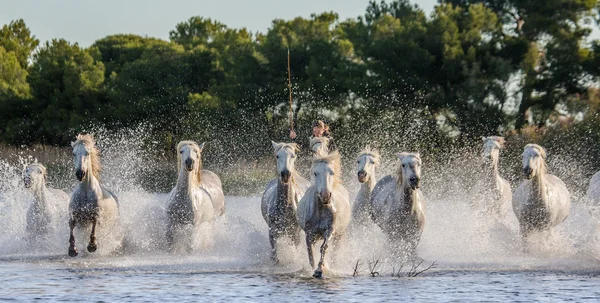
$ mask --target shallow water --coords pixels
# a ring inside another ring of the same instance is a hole
[[[201,243],[195,252],[188,254],[167,254],[160,249],[164,232],[161,213],[166,196],[133,191],[120,193],[122,218],[126,232],[126,248],[117,255],[109,253],[91,254],[82,253],[78,258],[66,258],[67,238],[57,239],[56,247],[48,246],[46,252],[30,252],[16,234],[22,234],[22,228],[4,226],[0,236],[0,300],[31,301],[38,299],[53,301],[129,301],[299,301],[311,297],[324,301],[378,301],[394,299],[408,299],[422,301],[528,301],[597,300],[600,296],[600,263],[597,257],[597,225],[581,205],[573,204],[571,216],[548,239],[552,245],[542,245],[530,254],[522,254],[517,244],[516,221],[510,220],[502,224],[493,223],[478,216],[460,201],[431,201],[427,207],[427,223],[418,251],[424,262],[420,268],[435,262],[435,267],[414,278],[406,277],[406,267],[400,277],[392,277],[392,272],[399,267],[390,257],[385,238],[378,229],[372,226],[350,232],[346,246],[339,253],[339,261],[333,265],[324,280],[312,279],[305,251],[302,247],[295,249],[285,242],[281,247],[281,265],[272,265],[269,261],[269,246],[266,226],[260,214],[260,197],[226,197],[227,205],[226,215],[217,221],[213,229],[204,231],[203,240],[212,239],[211,243]],[[10,206],[9,197],[1,206],[6,218],[6,210],[18,217],[26,207]],[[376,269],[381,275],[371,278],[366,264],[380,257],[383,265]],[[353,277],[353,266],[360,259],[359,276]]]

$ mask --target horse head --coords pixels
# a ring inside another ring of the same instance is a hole
[[[297,144],[293,143],[277,143],[272,141],[272,146],[273,146],[277,161],[277,173],[278,177],[282,183],[287,184],[295,170],[295,161],[297,157],[296,154],[299,150]]]
[[[315,177],[315,187],[318,200],[323,204],[329,204],[331,201],[332,193],[335,186],[341,182],[340,156],[338,152],[336,152],[329,154],[318,152],[313,159],[312,172]]]
[[[523,174],[526,179],[531,179],[535,177],[546,173],[546,152],[544,148],[536,144],[527,144],[524,149],[522,162],[523,166]]]
[[[47,174],[47,170],[45,166],[39,163],[34,163],[27,166],[23,173],[23,179],[25,188],[34,189],[40,186],[45,184]]]
[[[486,164],[497,163],[499,156],[499,151],[505,147],[505,140],[503,137],[493,136],[488,137],[482,137],[483,144],[482,151],[481,155],[485,163]]]
[[[100,165],[98,151],[96,147],[96,143],[92,135],[85,134],[87,135],[79,134],[74,142],[72,142],[73,151],[74,167],[76,176],[79,181],[82,181],[90,173],[99,180]]]
[[[200,177],[201,171],[202,162],[201,153],[204,147],[204,143],[200,145],[193,141],[180,141],[177,146],[178,156],[178,171],[184,170],[190,172],[196,172],[198,177]]]
[[[377,151],[371,150],[367,147],[362,151],[359,154],[357,161],[357,171],[358,171],[357,175],[359,183],[364,183],[375,174],[375,169],[378,165],[380,160],[380,156]]]
[[[422,162],[419,153],[400,153],[397,155],[400,161],[399,175],[398,182],[402,182],[402,184],[409,187],[414,190],[420,188]]]

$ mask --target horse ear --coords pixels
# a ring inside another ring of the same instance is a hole
[[[200,144],[199,143],[199,147],[200,151],[202,151],[204,147],[205,143],[204,142]]]
[[[415,156],[420,159],[420,154],[421,153],[418,152],[414,153]]]
[[[273,149],[276,151],[278,148],[279,144],[273,141],[271,141]]]
[[[484,136],[481,137],[481,138],[484,143],[487,141],[487,138]]]
[[[400,152],[402,153],[397,153],[397,156],[400,161],[404,160],[402,159],[404,158],[409,154],[405,152]]]
[[[76,141],[72,141],[71,143],[71,147],[74,147],[76,143]]]

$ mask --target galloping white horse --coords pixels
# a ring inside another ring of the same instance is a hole
[[[328,148],[329,142],[329,138],[322,136],[320,137],[314,137],[310,138],[310,140],[309,144],[310,148],[314,154],[320,153],[322,154],[326,154],[329,152]]]
[[[570,194],[564,182],[557,177],[547,173],[546,158],[546,151],[540,146],[536,144],[526,144],[522,159],[524,177],[525,179],[515,191],[513,197],[513,210],[519,221],[521,234],[524,246],[526,243],[527,238],[532,231],[548,230],[562,222],[566,219],[570,211]]]
[[[296,172],[295,167],[296,154],[299,150],[297,144],[293,143],[278,143],[272,142],[277,160],[277,177],[269,182],[263,195],[261,201],[261,208],[263,217],[269,227],[269,238],[272,250],[270,258],[274,261],[278,261],[276,247],[278,239],[282,236],[289,236],[297,246],[300,240],[300,228],[297,221],[296,216],[298,204],[309,186],[310,182],[303,178]]]
[[[171,192],[166,206],[167,218],[167,227],[166,238],[169,249],[173,249],[175,233],[187,226],[191,226],[197,228],[204,222],[212,223],[215,219],[223,214],[225,209],[225,205],[224,196],[220,179],[217,175],[210,171],[202,169],[202,165],[201,154],[204,144],[200,145],[192,141],[182,141],[177,145],[178,155],[177,159],[178,171],[178,178],[177,183]]]
[[[482,181],[483,183],[482,194],[482,198],[485,199],[483,206],[484,211],[497,219],[503,219],[511,207],[512,201],[512,196],[511,187],[508,181],[502,178],[499,173],[499,156],[500,150],[504,148],[505,144],[504,138],[496,136],[482,137],[483,142],[482,155],[486,171],[485,176]]]
[[[358,226],[363,225],[370,219],[371,207],[371,195],[377,181],[375,173],[375,169],[379,164],[380,160],[380,156],[377,150],[371,150],[368,146],[359,153],[357,161],[358,170],[357,177],[361,185],[360,189],[356,197],[352,210],[352,223]]]
[[[419,153],[399,153],[398,157],[400,161],[400,166],[395,176],[389,175],[378,181],[372,194],[371,206],[372,208],[372,217],[375,222],[389,237],[392,245],[397,245],[398,252],[406,251],[407,257],[413,257],[423,231],[425,220],[425,203],[423,195],[420,189],[421,173],[422,162]]]
[[[300,227],[304,230],[306,237],[306,242],[310,266],[314,269],[313,245],[318,239],[323,239],[323,243],[320,248],[321,256],[317,267],[314,272],[313,277],[322,278],[325,266],[324,263],[325,256],[329,243],[333,242],[335,250],[335,245],[343,236],[350,220],[350,214],[349,193],[341,182],[342,173],[339,153],[337,151],[331,154],[317,153],[312,160],[312,171],[315,180],[299,203],[297,217]]]
[[[75,188],[70,200],[69,209],[70,217],[69,221],[70,233],[69,247],[68,252],[71,257],[77,256],[78,252],[75,243],[74,229],[77,224],[86,229],[91,226],[90,242],[87,247],[88,252],[95,252],[97,248],[96,230],[97,226],[101,228],[103,234],[109,234],[118,223],[119,219],[119,210],[118,201],[115,195],[101,185],[99,181],[101,168],[100,166],[99,155],[94,138],[90,135],[84,135],[80,134],[72,144],[74,161],[75,174],[79,182]]]
[[[33,202],[27,213],[27,224],[26,229],[30,240],[38,239],[56,230],[68,217],[67,213],[69,204],[69,196],[61,190],[46,187],[47,170],[45,166],[39,163],[34,163],[27,166],[23,173],[23,179],[25,187],[33,194]]]

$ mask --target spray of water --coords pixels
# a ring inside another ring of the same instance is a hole
[[[152,142],[144,127],[119,132],[95,131],[102,156],[103,172],[103,183],[119,197],[122,227],[124,231],[123,245],[118,251],[95,255],[85,254],[75,259],[66,258],[68,239],[62,232],[49,236],[52,244],[36,251],[28,247],[25,240],[25,218],[31,199],[21,183],[22,168],[30,159],[23,157],[16,162],[14,158],[0,159],[0,258],[15,258],[55,256],[75,266],[92,262],[121,266],[142,265],[164,266],[225,271],[249,270],[253,271],[310,273],[304,243],[296,248],[288,241],[282,241],[279,253],[282,263],[272,267],[269,258],[270,248],[267,235],[267,227],[260,213],[260,196],[226,197],[226,213],[211,226],[203,226],[193,252],[171,254],[164,251],[165,220],[164,209],[168,194],[146,189],[150,183],[143,177],[158,169],[174,184],[176,177],[174,159],[159,157],[152,150]],[[480,169],[477,150],[466,149],[450,150],[440,156],[424,155],[423,190],[427,201],[425,230],[418,248],[418,254],[428,262],[436,262],[441,269],[482,269],[487,268],[510,269],[560,267],[583,267],[595,264],[600,256],[597,221],[590,216],[584,206],[583,197],[579,192],[573,193],[573,204],[570,217],[551,233],[539,235],[532,251],[526,255],[521,249],[517,222],[512,211],[500,222],[488,218],[471,207],[474,199],[482,199],[473,194],[473,178]],[[349,229],[344,244],[335,255],[337,262],[330,262],[331,271],[344,275],[351,274],[353,265],[359,260],[365,262],[381,257],[384,271],[391,272],[399,261],[393,259],[386,237],[374,224]],[[397,163],[393,154],[398,151],[418,150],[418,144],[404,143],[402,149],[393,149],[382,143],[383,162],[377,173],[380,178],[395,171]],[[349,154],[344,161],[345,185],[350,191],[352,201],[358,190],[354,155]],[[51,184],[67,184],[67,190],[72,189],[76,181],[68,158],[57,162],[62,165],[53,178]],[[566,178],[577,174],[567,167],[578,169],[576,160],[557,156],[549,164],[561,177]],[[211,169],[222,175],[232,166],[211,165]],[[307,172],[308,157],[299,160],[300,172]],[[406,130],[414,136],[418,131]],[[167,166],[172,167],[172,172],[163,168]],[[264,145],[269,148],[269,140]]]

